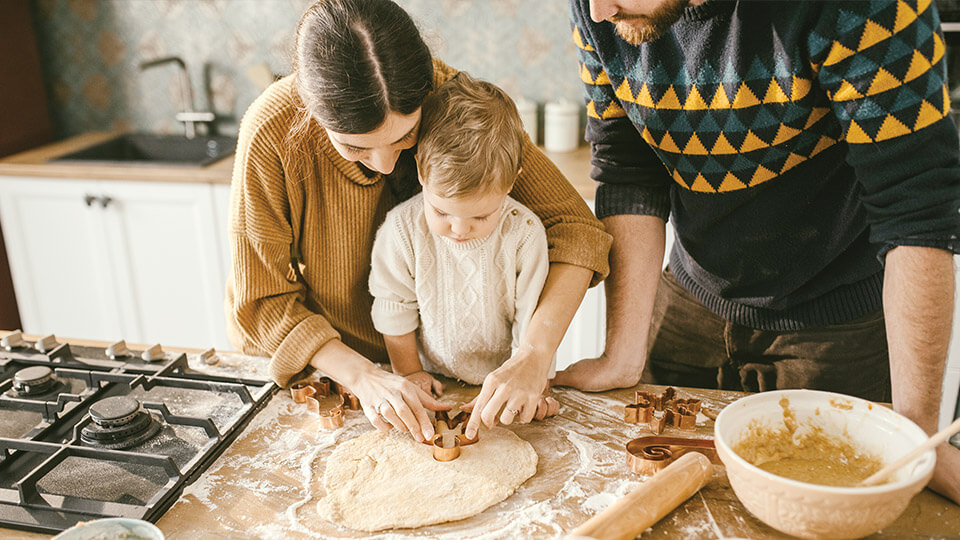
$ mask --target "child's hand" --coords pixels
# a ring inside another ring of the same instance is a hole
[[[443,390],[443,384],[425,371],[421,370],[409,374],[404,376],[410,381],[415,384],[425,392],[436,397],[442,396]]]

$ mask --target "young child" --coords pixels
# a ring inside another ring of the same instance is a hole
[[[521,143],[525,135],[514,103],[500,88],[462,72],[444,84],[424,101],[416,159],[422,192],[391,210],[380,228],[373,247],[369,289],[374,298],[372,317],[375,327],[384,337],[393,371],[415,382],[428,393],[442,394],[442,386],[429,372],[439,373],[473,384],[481,384],[486,376],[502,364],[519,344],[535,309],[548,272],[547,241],[543,225],[535,214],[508,195],[520,170]]]

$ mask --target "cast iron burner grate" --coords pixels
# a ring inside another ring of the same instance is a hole
[[[177,499],[185,486],[193,482],[226,449],[278,389],[270,380],[212,375],[189,369],[187,355],[167,353],[156,346],[147,351],[131,351],[121,342],[105,350],[57,343],[53,335],[32,343],[10,334],[0,344],[0,526],[44,533],[56,533],[80,522],[106,517],[129,517],[156,522]]]

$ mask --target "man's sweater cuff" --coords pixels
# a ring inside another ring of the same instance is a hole
[[[596,214],[599,219],[616,215],[651,215],[667,221],[670,213],[670,201],[669,190],[643,188],[635,185],[605,184],[599,184],[596,195]]]
[[[320,315],[305,318],[293,328],[280,344],[270,361],[269,372],[271,378],[282,387],[287,387],[308,366],[310,361],[319,349],[332,339],[339,339],[339,333]]]

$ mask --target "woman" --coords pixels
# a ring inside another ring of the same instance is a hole
[[[434,435],[426,410],[446,408],[407,379],[381,369],[374,363],[388,360],[383,340],[372,325],[367,279],[374,235],[388,210],[414,193],[419,186],[412,163],[423,98],[457,71],[432,58],[412,19],[391,0],[321,0],[308,9],[298,25],[295,73],[273,84],[251,105],[241,124],[231,195],[230,239],[233,264],[227,294],[228,326],[233,344],[246,353],[271,355],[270,376],[283,387],[317,369],[350,389],[361,401],[367,418],[379,429],[399,428],[421,441]],[[527,139],[522,156],[523,171],[511,195],[534,211],[544,223],[549,241],[551,266],[544,290],[520,350],[485,379],[466,435],[474,436],[480,424],[527,422],[548,412],[539,407],[552,358],[588,286],[606,276],[610,239],[581,199],[552,164]]]

